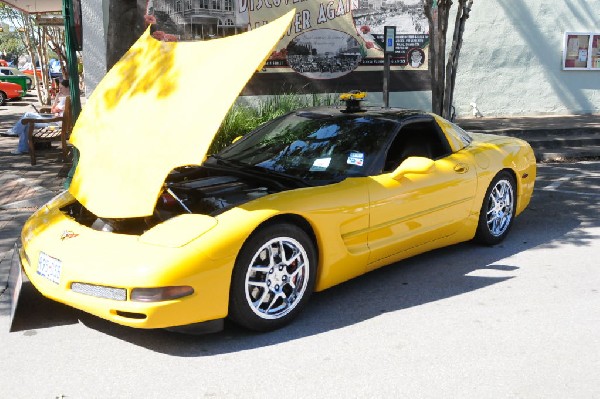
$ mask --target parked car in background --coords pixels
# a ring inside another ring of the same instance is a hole
[[[18,69],[16,68],[5,66],[0,66],[0,75],[9,76],[21,76],[26,77],[27,85],[27,90],[30,90],[33,86],[33,80],[32,76],[24,73]]]
[[[27,75],[33,76],[33,72],[34,73],[32,69],[24,69],[20,71]],[[38,79],[42,79],[42,76],[41,69],[37,68],[36,71],[36,73],[38,77]]]
[[[0,105],[4,105],[8,99],[18,99],[22,97],[25,93],[20,85],[15,83],[8,82],[4,82],[0,81]]]
[[[51,59],[49,62],[49,74],[51,79],[62,79],[63,75],[62,74],[61,66],[60,62],[56,59]]]

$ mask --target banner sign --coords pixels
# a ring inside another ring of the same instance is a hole
[[[413,68],[419,68],[424,65],[426,58],[425,52],[424,50],[429,43],[429,36],[426,34],[414,35],[400,34],[396,34],[394,56],[391,61],[391,65],[398,65],[405,66],[409,65]],[[376,34],[374,35],[375,42],[381,46],[384,45],[384,34]]]
[[[219,37],[257,28],[274,20],[292,9],[296,10],[295,18],[287,33],[281,38],[262,71],[256,73],[244,90],[241,95],[254,95],[288,93],[316,93],[348,91],[354,89],[381,92],[384,56],[383,35],[385,26],[396,26],[395,49],[391,56],[390,91],[430,90],[428,67],[429,25],[424,13],[423,2],[419,0],[208,0],[188,1],[150,0],[149,15],[158,10],[157,28],[167,34],[177,35],[180,40],[193,40]],[[170,16],[170,23],[163,23],[165,15]]]

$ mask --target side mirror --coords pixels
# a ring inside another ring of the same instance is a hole
[[[435,162],[431,159],[424,157],[410,157],[405,160],[390,174],[393,179],[398,179],[403,176],[409,174],[425,174],[429,173],[434,170],[435,166]]]

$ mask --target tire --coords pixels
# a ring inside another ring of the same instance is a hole
[[[296,225],[284,223],[270,225],[260,229],[249,238],[238,255],[233,272],[230,294],[229,317],[235,323],[249,329],[257,331],[271,331],[282,327],[292,321],[300,312],[307,302],[314,289],[317,259],[315,247],[308,235]]]
[[[4,105],[6,102],[7,96],[4,92],[0,91],[0,105]]]
[[[516,185],[514,177],[508,171],[501,171],[495,176],[486,192],[480,213],[478,225],[476,233],[475,240],[486,245],[494,245],[500,243],[508,234],[514,220],[516,209]]]

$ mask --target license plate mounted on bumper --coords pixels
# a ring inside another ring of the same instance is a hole
[[[40,251],[38,259],[37,274],[49,280],[58,285],[60,282],[61,268],[62,264],[61,260],[52,257]]]

